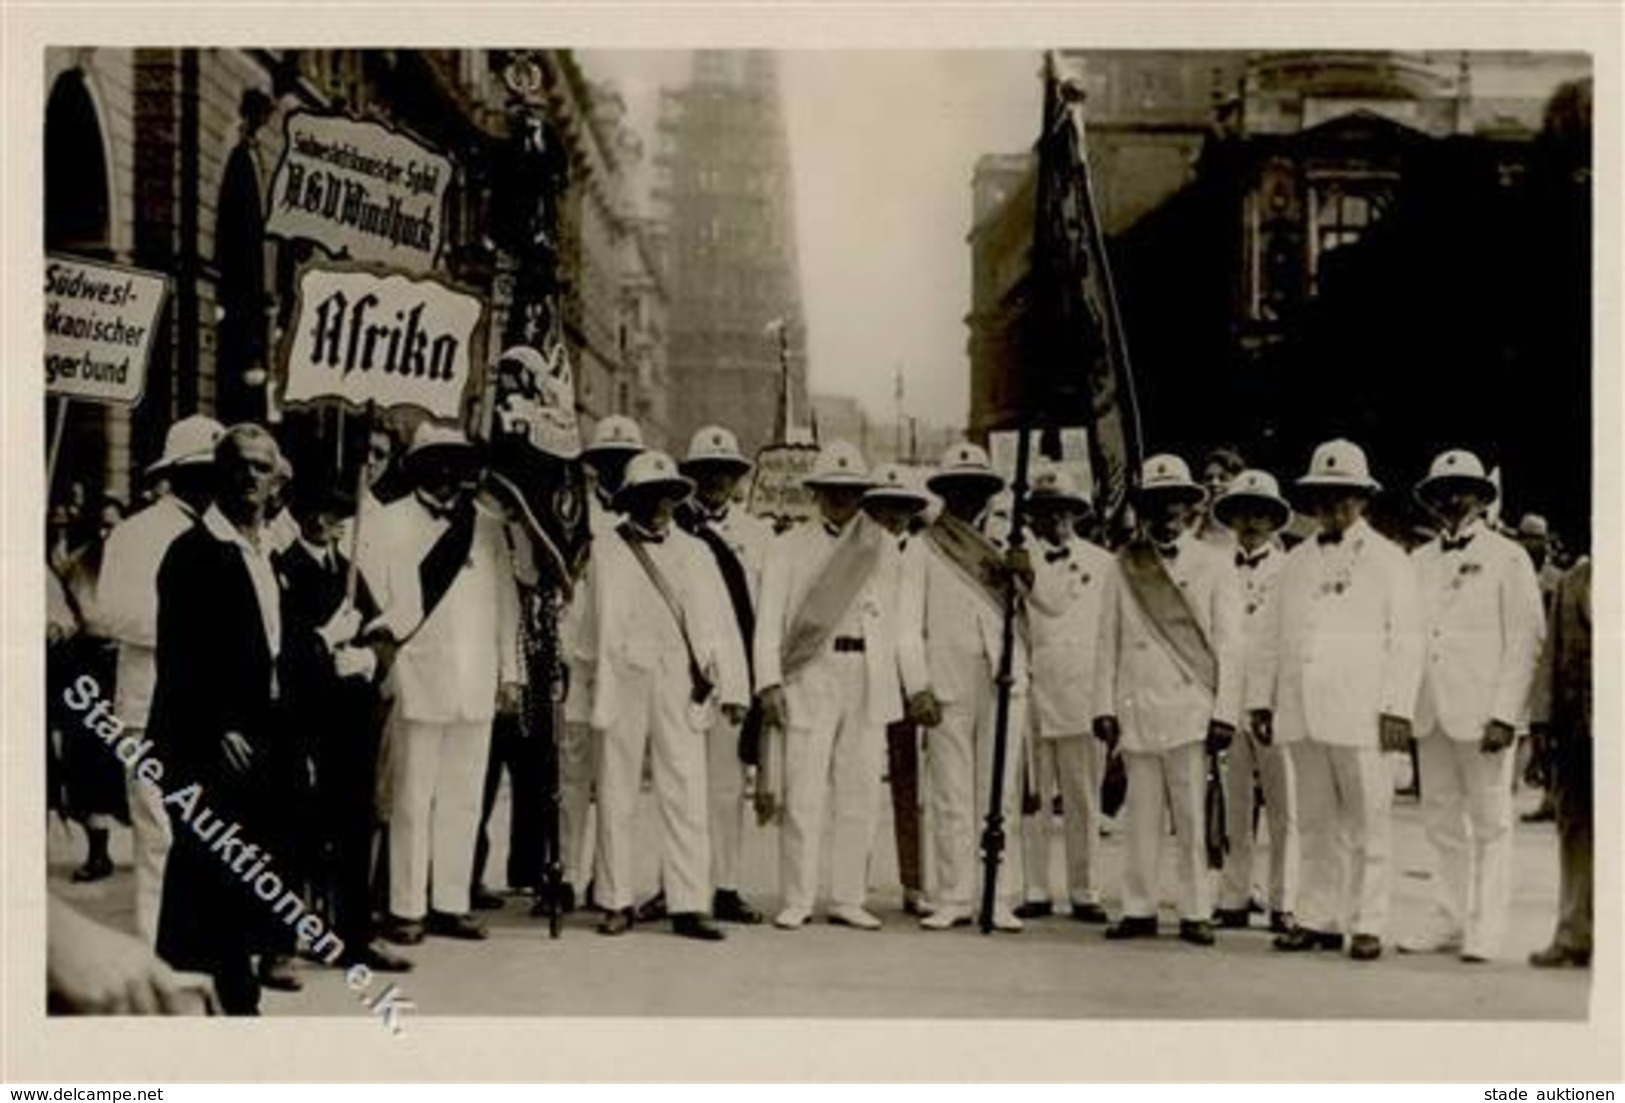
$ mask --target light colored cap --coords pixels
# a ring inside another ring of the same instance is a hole
[[[610,415],[600,420],[595,424],[591,441],[582,451],[583,458],[589,458],[595,454],[616,452],[639,453],[645,450],[641,430],[634,420],[623,415]]]
[[[1375,493],[1381,489],[1380,484],[1371,477],[1365,452],[1356,444],[1343,438],[1321,443],[1313,452],[1308,471],[1297,480],[1297,486],[1307,488],[1345,488]]]
[[[1068,503],[1088,511],[1091,506],[1090,499],[1079,490],[1070,471],[1054,463],[1041,463],[1035,467],[1031,479],[1030,499],[1034,504],[1045,503]]]
[[[803,484],[809,488],[830,487],[854,487],[867,488],[875,485],[875,480],[869,476],[865,462],[859,450],[849,442],[836,440],[823,447],[814,462],[812,470],[803,480]]]
[[[1204,501],[1207,496],[1206,488],[1195,482],[1185,460],[1174,454],[1164,453],[1150,456],[1142,466],[1139,482],[1135,490],[1137,496],[1164,495],[1181,497],[1194,502]]]
[[[969,442],[961,441],[950,446],[945,452],[939,467],[927,478],[927,486],[934,492],[940,493],[940,488],[953,484],[980,483],[991,495],[1005,487],[1005,479],[994,471],[986,451],[979,446]]]
[[[219,421],[204,415],[191,415],[171,425],[166,435],[163,452],[159,459],[146,468],[149,475],[171,467],[213,463],[215,448],[226,431]]]
[[[877,468],[873,474],[874,485],[864,494],[864,502],[883,501],[892,501],[909,504],[922,508],[929,504],[929,496],[920,486],[917,472],[906,465],[894,463],[886,463]]]
[[[622,509],[629,497],[657,492],[679,500],[687,497],[693,490],[694,483],[679,472],[675,463],[668,454],[657,450],[646,450],[638,453],[628,463],[623,483],[614,496],[613,504],[616,509]]]
[[[1538,514],[1527,513],[1520,519],[1517,531],[1520,536],[1535,537],[1549,537],[1550,529],[1546,518]]]
[[[1500,494],[1494,482],[1486,476],[1482,463],[1473,452],[1454,448],[1442,453],[1434,459],[1425,478],[1418,483],[1415,489],[1416,496],[1425,506],[1433,500],[1443,485],[1450,483],[1466,484],[1478,491],[1486,503],[1493,502]]]
[[[686,458],[680,466],[685,469],[694,465],[709,465],[730,467],[747,472],[754,464],[740,452],[737,439],[733,432],[719,425],[711,425],[699,429],[692,437]]]
[[[457,448],[472,451],[473,446],[466,435],[460,428],[442,425],[426,419],[417,425],[405,456],[409,459],[431,449],[442,448]]]
[[[1232,478],[1226,488],[1213,502],[1213,516],[1222,524],[1230,525],[1234,509],[1244,506],[1265,506],[1276,515],[1275,527],[1279,529],[1287,524],[1291,517],[1291,507],[1281,494],[1276,478],[1267,472],[1257,469],[1246,469]]]

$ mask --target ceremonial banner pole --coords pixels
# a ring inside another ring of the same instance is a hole
[[[47,498],[48,502],[54,487],[54,475],[65,431],[65,427],[70,400],[69,396],[63,395],[58,398],[52,433],[48,449],[47,476]]]

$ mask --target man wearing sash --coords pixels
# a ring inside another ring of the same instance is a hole
[[[1344,439],[1317,446],[1306,474],[1298,480],[1303,508],[1315,516],[1320,531],[1288,553],[1278,584],[1271,628],[1265,631],[1247,688],[1251,733],[1265,746],[1277,738],[1287,750],[1296,785],[1302,868],[1297,926],[1273,941],[1281,951],[1341,950],[1349,931],[1351,957],[1362,962],[1380,957],[1389,908],[1392,776],[1383,752],[1405,752],[1411,740],[1411,721],[1422,674],[1422,639],[1415,571],[1402,550],[1370,527],[1363,514],[1379,484],[1370,476],[1364,451]]]
[[[363,640],[382,635],[399,646],[385,686],[395,703],[389,736],[393,802],[389,824],[389,888],[391,921],[384,937],[401,944],[419,943],[425,931],[459,939],[484,939],[486,928],[469,914],[472,866],[494,716],[518,708],[522,677],[518,646],[518,596],[503,522],[474,501],[482,470],[478,453],[461,432],[425,421],[418,427],[404,461],[414,492],[380,509],[362,534],[358,564],[382,612],[362,633]]]
[[[944,930],[971,923],[977,879],[978,834],[990,796],[995,722],[1004,619],[1005,556],[979,527],[991,500],[1004,484],[981,447],[963,441],[950,447],[926,485],[944,501],[942,513],[905,554],[901,600],[901,661],[911,717],[932,731],[927,757],[927,796],[934,824],[935,899],[932,913],[920,921],[925,930]],[[1022,733],[1026,729],[1028,668],[1024,613],[1016,639],[1008,728],[1012,734],[999,788],[1006,824],[1018,823]],[[1015,932],[1023,927],[1015,913],[1021,874],[1009,861],[1000,863],[993,920],[996,930]]]
[[[1239,734],[1229,753],[1224,775],[1229,851],[1224,862],[1216,919],[1222,928],[1245,928],[1249,924],[1253,894],[1255,797],[1261,787],[1270,843],[1267,899],[1271,932],[1281,935],[1294,926],[1299,862],[1295,796],[1290,764],[1282,746],[1261,744],[1250,733]],[[1280,495],[1276,478],[1262,470],[1240,471],[1211,507],[1214,518],[1235,534],[1236,547],[1232,557],[1243,603],[1245,669],[1250,672],[1262,647],[1261,637],[1273,624],[1271,608],[1285,555],[1275,534],[1289,522],[1292,509]]]
[[[748,661],[754,640],[755,609],[759,599],[763,565],[773,536],[770,524],[734,506],[733,493],[753,464],[740,453],[734,433],[720,426],[705,426],[695,433],[680,471],[695,483],[694,496],[678,508],[678,524],[706,545],[720,573],[728,602],[723,624],[732,626]],[[747,770],[756,764],[760,731],[760,712],[747,713],[743,724],[733,722],[725,711],[718,710],[708,736],[708,778],[710,817],[711,880],[714,888],[713,915],[718,921],[751,924],[761,923],[763,915],[742,898],[739,889],[740,849],[747,809],[742,798]]]
[[[1438,857],[1434,916],[1428,928],[1400,942],[1400,951],[1456,953],[1465,962],[1485,962],[1500,951],[1511,905],[1513,824],[1512,793],[1515,731],[1527,724],[1529,695],[1546,625],[1533,562],[1520,545],[1487,526],[1482,515],[1498,494],[1476,455],[1453,449],[1438,456],[1414,493],[1441,525],[1440,535],[1413,552],[1426,629],[1422,685],[1417,707],[1418,761],[1426,833]]]
[[[571,659],[586,611],[583,590],[578,586],[559,627],[568,669],[564,730],[559,748],[560,808],[560,854],[563,868],[561,909],[567,912],[575,907],[578,889],[585,891],[589,877],[585,867],[593,831],[592,808],[593,790],[599,773],[591,722],[593,691],[590,668]],[[591,439],[580,455],[589,475],[591,491],[587,499],[592,554],[622,520],[612,504],[630,460],[644,450],[641,431],[634,420],[617,414],[597,421]],[[538,899],[536,913],[546,912],[549,901]]]
[[[1211,885],[1207,871],[1204,808],[1207,756],[1223,752],[1233,741],[1242,691],[1242,638],[1241,605],[1233,568],[1225,554],[1196,535],[1192,527],[1206,494],[1181,458],[1163,453],[1146,459],[1133,502],[1143,529],[1119,554],[1104,597],[1098,646],[1095,733],[1110,749],[1121,741],[1127,775],[1127,833],[1122,918],[1105,932],[1114,941],[1157,935],[1158,867],[1167,814],[1173,814],[1179,887],[1179,938],[1196,946],[1213,945]]]
[[[817,898],[825,805],[832,804],[833,834],[830,922],[863,930],[878,930],[881,921],[865,908],[869,857],[878,818],[885,726],[901,713],[895,610],[897,551],[885,531],[859,511],[864,493],[873,485],[861,456],[851,444],[836,440],[822,450],[804,484],[817,500],[819,518],[784,533],[769,552],[763,576],[761,609],[755,640],[755,662],[765,726],[785,733],[785,817],[782,837],[783,906],[774,924],[793,931],[809,921]]]
[[[720,708],[735,727],[743,720],[749,691],[745,659],[738,635],[725,622],[727,602],[712,555],[702,543],[672,526],[674,509],[693,489],[665,453],[646,450],[627,464],[626,479],[612,503],[626,518],[596,543],[583,585],[586,614],[576,640],[577,660],[593,676],[592,726],[599,753],[596,901],[606,914],[598,930],[605,935],[623,935],[633,924],[636,815],[645,756],[652,758],[654,790],[663,828],[664,851],[660,867],[674,934],[714,942],[724,936],[707,915],[711,903],[708,831],[706,734],[713,724],[712,710]]]
[[[1107,920],[1099,897],[1099,794],[1106,758],[1089,732],[1095,709],[1096,656],[1103,596],[1112,568],[1111,554],[1075,535],[1075,524],[1091,507],[1066,470],[1051,463],[1035,468],[1030,499],[1034,579],[1031,603],[1032,649],[1032,708],[1030,774],[1038,811],[1022,820],[1027,896],[1018,914],[1029,919],[1053,913],[1049,889],[1051,808],[1055,796],[1062,798],[1066,878],[1071,915],[1080,922],[1103,923]]]

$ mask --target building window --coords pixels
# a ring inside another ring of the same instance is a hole
[[[1375,224],[1381,220],[1390,203],[1393,188],[1389,182],[1377,179],[1319,181],[1313,185],[1311,199],[1310,255],[1311,275],[1318,289],[1320,273],[1326,259],[1339,250],[1357,244]]]

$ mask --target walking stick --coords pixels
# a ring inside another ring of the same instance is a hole
[[[1014,658],[1016,623],[1020,600],[1013,572],[1006,572],[1004,583],[1004,611],[999,668],[995,682],[997,690],[993,756],[990,784],[991,792],[982,843],[984,865],[980,925],[983,934],[992,932],[997,872],[1005,845],[1003,801],[1005,771],[1009,738],[1011,697],[1014,683]],[[1030,435],[1023,426],[1019,430],[1008,551],[1013,554],[1023,550],[1028,471],[1030,459]]]

